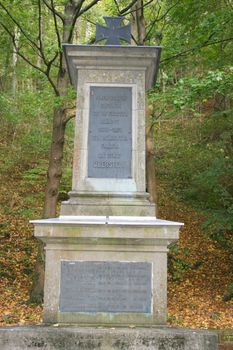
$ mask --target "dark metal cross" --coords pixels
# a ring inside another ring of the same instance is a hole
[[[124,17],[104,17],[107,27],[97,24],[96,25],[96,42],[100,41],[101,40],[106,40],[105,46],[106,45],[120,45],[120,39],[130,43],[131,39],[131,33],[130,24],[129,24],[125,26],[121,26],[122,21]]]

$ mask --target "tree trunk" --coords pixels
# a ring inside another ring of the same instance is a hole
[[[49,165],[47,173],[47,183],[45,195],[44,212],[42,217],[46,218],[56,217],[56,209],[59,191],[59,186],[62,174],[62,165],[64,145],[65,139],[66,117],[64,107],[57,107],[54,111],[52,135],[52,139],[50,151],[49,161]],[[38,249],[38,254],[35,269],[35,274],[32,287],[30,294],[30,301],[37,303],[43,301],[44,277],[44,264],[45,260],[44,255],[44,247],[42,243],[40,243]],[[59,73],[58,81],[57,85],[62,95],[66,95],[68,84],[68,79],[67,74],[65,69],[63,68]]]
[[[17,78],[16,68],[18,60],[18,56],[16,52],[13,51],[12,62],[13,71],[12,84],[12,91],[14,96],[16,96],[17,87],[18,83]],[[15,43],[16,47],[18,47],[19,43],[20,36],[20,32],[16,26],[14,29]]]
[[[33,276],[32,286],[30,292],[30,297],[29,299],[31,303],[35,303],[38,304],[43,302],[44,281],[44,277],[45,273],[44,268],[45,263],[44,252],[44,244],[41,242],[39,242],[38,247],[37,259],[36,261],[35,268]]]
[[[147,186],[147,190],[150,195],[149,200],[154,203],[158,202],[157,201],[156,192],[156,172],[154,154],[155,156],[154,147],[154,127],[152,118],[153,112],[153,106],[149,105],[148,107],[147,105],[146,122],[146,172]]]
[[[143,7],[143,0],[138,0],[132,8],[131,19],[131,30],[133,38],[134,44],[139,45],[144,45],[146,36],[146,31],[144,14]]]
[[[149,198],[151,202],[156,203],[156,183],[155,171],[154,148],[154,133],[153,122],[151,117],[153,113],[153,106],[147,106],[146,117],[146,170],[147,190],[151,196]],[[132,9],[133,11],[131,14],[131,23],[132,33],[134,41],[134,44],[139,45],[145,45],[146,32],[145,21],[143,7],[143,0],[138,0]]]
[[[37,1],[37,17],[38,21],[37,26],[38,32],[35,41],[24,27],[23,23],[17,20],[15,16],[11,14],[11,10],[4,6],[3,1],[0,2],[1,6],[1,10],[5,11],[5,15],[10,19],[9,23],[14,22],[17,28],[15,32],[12,32],[10,24],[0,22],[0,27],[4,29],[11,38],[14,48],[19,56],[31,66],[37,69],[47,77],[57,97],[62,97],[67,95],[68,85],[68,79],[65,60],[62,50],[61,43],[72,44],[74,31],[76,22],[79,16],[86,12],[96,5],[100,0],[93,0],[90,2],[86,0],[70,0],[64,2],[63,6],[58,8],[53,1]],[[56,215],[56,207],[57,203],[59,186],[62,173],[62,164],[65,135],[65,129],[67,121],[65,105],[55,108],[53,122],[52,139],[50,151],[49,165],[47,174],[48,178],[45,197],[44,215],[45,219]],[[43,278],[44,258],[43,245],[40,245],[35,269],[36,271],[31,292],[31,301],[38,299],[38,296],[43,296]],[[46,48],[46,41],[43,34],[43,18],[44,8],[51,16],[51,21],[54,25],[54,30],[57,40],[57,49],[52,58]],[[39,54],[43,63],[43,68],[39,60],[35,65],[34,56],[26,56],[18,45],[17,29],[20,34],[28,45]],[[52,69],[53,65],[58,62],[57,58],[59,58],[59,67],[58,71],[57,82],[54,82],[53,77],[54,69]],[[13,91],[16,91],[17,86],[16,75],[12,85]],[[13,56],[13,67],[17,64],[16,56]],[[64,6],[64,10],[61,14],[60,9]],[[60,31],[61,25],[63,29]]]
[[[59,186],[62,174],[62,163],[65,138],[66,118],[65,110],[63,106],[59,107],[55,108],[53,119],[52,138],[50,150],[49,163],[47,174],[47,182],[45,194],[43,217],[46,218],[56,217],[56,210],[59,192]],[[35,274],[33,280],[33,284],[30,293],[30,302],[42,302],[43,298],[44,284],[44,267],[45,263],[44,250],[44,245],[40,242],[38,249],[38,254],[35,269]],[[57,91],[59,92],[59,96],[64,96],[67,94],[68,84],[68,79],[64,54],[61,58],[61,63],[58,75],[57,84]],[[71,7],[67,5],[65,12],[66,18],[63,29],[63,42],[68,42],[70,20],[72,19]]]
[[[62,174],[62,166],[63,152],[65,136],[65,131],[64,110],[61,106],[54,111],[53,127],[52,138],[52,142],[50,151],[49,164],[47,175],[47,183],[45,196],[44,213],[43,217],[47,218],[56,217],[56,207],[59,191],[59,187],[60,181]]]

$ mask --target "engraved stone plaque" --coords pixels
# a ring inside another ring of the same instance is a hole
[[[78,312],[95,313],[99,312],[112,313],[123,313],[127,312],[136,313],[152,313],[152,263],[142,262],[106,262],[74,261],[61,261],[61,268],[60,303],[60,312]]]
[[[88,134],[88,177],[95,178],[132,178],[132,96],[132,87],[110,87],[90,86],[90,93],[89,123]]]

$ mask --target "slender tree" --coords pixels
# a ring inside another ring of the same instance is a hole
[[[37,30],[36,35],[31,35],[29,30],[21,18],[17,17],[16,5],[11,6],[5,1],[0,1],[0,8],[3,15],[0,24],[11,38],[14,49],[14,55],[16,54],[33,67],[45,75],[53,90],[55,95],[61,99],[67,95],[69,85],[65,60],[62,50],[62,43],[72,43],[73,39],[76,21],[80,16],[97,4],[100,0],[87,1],[85,0],[73,0],[62,2],[56,2],[53,0],[38,0],[33,3],[35,7],[34,13],[37,13]],[[62,173],[62,163],[65,132],[66,125],[70,118],[66,112],[66,105],[61,104],[54,108],[54,112],[52,132],[52,139],[50,151],[48,172],[47,173],[48,179],[46,189],[44,211],[44,217],[52,217],[56,215],[56,207],[58,196],[59,185]],[[42,28],[42,18],[46,8],[48,12],[50,24],[53,23],[53,30],[57,41],[53,45],[52,56],[47,44],[48,40],[44,34]],[[27,54],[25,47],[30,47],[40,58],[40,63],[35,61],[34,57]],[[21,6],[27,6],[31,3],[25,0]],[[20,33],[22,45],[19,45],[18,33]],[[60,9],[63,9],[62,13]]]
[[[55,95],[60,101],[54,108],[51,144],[50,150],[49,163],[47,174],[47,183],[45,195],[44,210],[43,217],[47,218],[56,216],[56,207],[59,191],[59,185],[62,173],[62,164],[65,135],[65,131],[67,123],[74,115],[67,112],[69,108],[66,103],[63,103],[68,93],[69,87],[68,75],[64,55],[62,49],[62,43],[72,44],[74,38],[75,28],[78,18],[87,12],[100,2],[100,0],[36,0],[32,3],[27,0],[23,0],[20,4],[21,8],[28,8],[33,6],[33,16],[36,17],[36,32],[32,31],[30,27],[32,23],[28,24],[20,13],[17,4],[13,3],[8,0],[0,0],[0,7],[1,15],[0,24],[1,28],[8,34],[11,39],[14,51],[14,57],[17,55],[28,64],[44,75],[51,86]],[[36,271],[31,296],[31,301],[37,301],[41,300],[43,293],[43,259],[44,261],[43,247],[40,245],[36,267]],[[137,0],[133,0],[120,9],[119,3],[115,0],[113,4],[119,11],[121,15],[130,10]],[[48,38],[43,27],[43,16],[46,16],[51,31],[53,36],[53,44]],[[34,29],[35,23],[32,24]]]
[[[67,95],[69,86],[66,66],[62,48],[62,43],[72,43],[73,39],[76,21],[80,16],[97,4],[100,0],[87,1],[85,0],[74,0],[59,2],[52,0],[38,0],[33,2],[34,8],[34,13],[37,17],[37,29],[36,34],[32,34],[27,25],[18,15],[16,5],[12,5],[6,1],[0,1],[0,7],[2,16],[0,20],[0,25],[8,34],[12,41],[14,53],[34,68],[40,71],[46,77],[52,88],[55,95],[62,100]],[[66,124],[71,117],[66,112],[67,105],[60,103],[54,109],[52,133],[52,138],[47,176],[48,177],[45,196],[44,213],[45,218],[56,216],[56,207],[60,180],[62,173],[62,163]],[[40,300],[43,292],[43,247],[40,247],[37,262],[35,280],[31,296],[33,300]],[[42,17],[47,10],[49,23],[53,25],[56,41],[53,45],[54,49],[49,50],[48,45],[48,39],[44,34],[42,28]],[[28,7],[30,2],[24,1],[19,5]],[[41,59],[35,60],[35,53]],[[19,43],[19,34],[15,35],[16,32],[20,34],[21,43]],[[28,53],[30,49],[34,54],[34,56]]]

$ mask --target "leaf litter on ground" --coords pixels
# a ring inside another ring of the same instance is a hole
[[[228,249],[224,248],[209,238],[200,227],[204,219],[197,212],[174,197],[162,182],[158,187],[158,217],[164,219],[178,221],[185,224],[180,233],[180,238],[175,248],[171,248],[169,257],[168,292],[168,325],[195,328],[228,329],[233,327],[233,300],[224,301],[223,299],[228,287],[233,282],[232,255]],[[13,176],[4,176],[0,185],[0,200],[1,204],[0,212],[0,326],[37,324],[42,322],[42,305],[30,304],[29,297],[37,251],[37,242],[33,237],[33,227],[29,224],[29,220],[39,216],[42,204],[44,184],[32,184],[28,186],[19,173],[15,182]],[[31,205],[31,209],[35,217],[29,217],[26,210],[28,205],[25,200],[29,194],[33,199],[33,193],[37,194],[41,193],[41,202],[37,197]],[[10,200],[14,197],[13,206]]]

